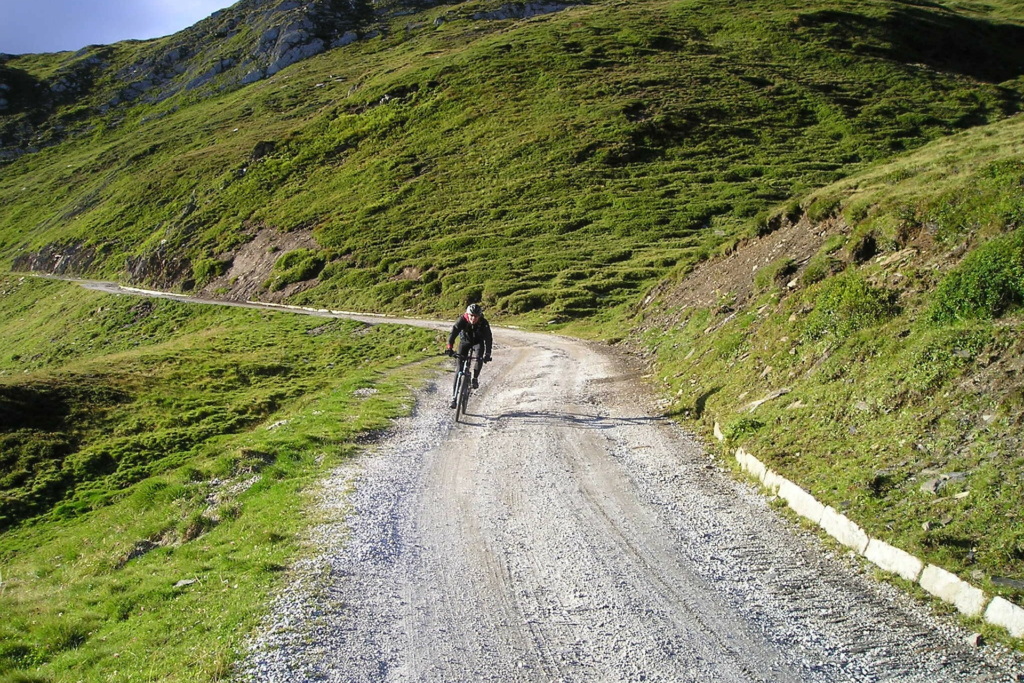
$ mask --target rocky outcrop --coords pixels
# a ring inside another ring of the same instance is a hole
[[[36,252],[19,254],[13,261],[12,270],[16,272],[29,272],[71,276],[81,275],[87,272],[99,255],[94,247],[86,246],[73,244],[51,244]]]
[[[187,291],[191,289],[190,277],[192,273],[192,262],[188,259],[166,245],[163,244],[145,255],[128,257],[125,264],[127,279],[130,284],[143,284],[156,287],[160,289],[171,289],[178,286]]]
[[[251,83],[274,74],[287,66],[336,46],[356,40],[373,16],[373,8],[363,0],[243,0],[230,8],[217,12],[194,26],[157,43],[145,58],[120,70],[115,79],[125,85],[105,104],[107,108],[140,99],[149,102],[158,102],[179,92],[209,89],[217,90]]]
[[[80,102],[94,87],[97,80],[101,78],[107,66],[106,58],[114,48],[97,47],[84,49],[69,55],[53,76],[42,81],[25,72],[9,65],[11,55],[0,55],[0,162],[10,160],[58,142],[66,137],[68,132],[75,130],[76,119],[87,114],[87,110],[76,115],[68,115],[58,121],[51,120],[59,107]]]

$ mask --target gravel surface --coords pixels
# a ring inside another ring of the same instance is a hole
[[[242,681],[1024,681],[1022,658],[1002,650],[966,645],[967,632],[893,588],[868,579],[856,561],[824,550],[818,539],[771,509],[764,496],[720,471],[688,434],[656,415],[634,375],[606,351],[568,340],[501,330],[494,356],[470,402],[468,424],[456,424],[447,405],[449,375],[421,393],[416,410],[363,456],[322,483],[319,500],[327,521],[311,533],[318,554],[293,566],[291,583],[277,598],[241,665]]]

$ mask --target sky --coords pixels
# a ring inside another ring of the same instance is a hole
[[[66,51],[75,51],[90,44],[108,44],[129,39],[147,39],[169,35],[194,24],[220,9],[231,6],[236,0],[0,0],[0,53],[15,54]]]

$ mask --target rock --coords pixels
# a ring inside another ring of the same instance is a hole
[[[265,77],[266,73],[263,69],[255,69],[246,74],[242,79],[241,82],[242,85],[247,85],[260,80]]]
[[[966,638],[965,641],[969,646],[976,648],[980,647],[984,644],[984,640],[983,636],[979,633],[973,633]]]
[[[789,388],[781,388],[771,393],[765,397],[747,404],[740,412],[753,412],[758,407],[764,403],[775,399],[787,394],[791,391]]]
[[[267,75],[272,75],[284,68],[294,63],[323,52],[326,46],[323,40],[317,38],[307,44],[303,44],[290,49],[268,67],[266,71]]]
[[[524,19],[555,12],[571,7],[573,5],[558,3],[528,3],[524,4],[513,4],[505,5],[494,11],[486,12],[478,12],[472,15],[473,20],[491,20]]]
[[[928,565],[923,571],[918,583],[926,591],[946,602],[954,605],[962,613],[968,616],[979,616],[985,607],[986,601],[984,593],[979,589],[960,579],[954,574],[933,565]]]
[[[992,577],[991,582],[994,585],[1024,591],[1024,581],[1003,577],[998,576]]]
[[[724,442],[725,438],[723,433],[718,422],[715,421],[713,431],[714,436],[719,442]]]
[[[1004,627],[1016,638],[1024,638],[1024,609],[1001,597],[994,597],[984,615],[985,620],[989,623]]]
[[[188,586],[196,583],[199,581],[196,579],[187,579],[185,580],[181,580],[174,584],[174,588],[180,588]]]
[[[944,488],[949,482],[959,482],[965,480],[967,475],[963,473],[953,472],[951,473],[944,473],[930,478],[923,482],[919,487],[922,492],[936,494]],[[922,473],[924,475],[927,471]]]
[[[343,35],[336,39],[331,44],[332,48],[342,47],[350,44],[354,42],[358,39],[358,34],[354,31],[346,31]]]
[[[920,559],[900,549],[876,539],[871,539],[863,554],[867,559],[884,570],[894,573],[909,581],[917,581],[923,571],[924,565]]]

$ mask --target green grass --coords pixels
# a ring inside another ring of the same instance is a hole
[[[419,362],[437,346],[434,334],[423,330],[230,309],[98,294],[64,283],[4,276],[0,281],[0,330],[9,343],[0,357],[0,433],[2,452],[0,560],[0,677],[26,671],[53,681],[220,680],[228,675],[238,649],[263,612],[268,595],[292,560],[303,553],[310,485],[355,451],[355,439],[408,409],[409,385],[424,374]],[[357,390],[373,386],[372,396]]]
[[[1020,359],[1024,357],[1020,249],[1024,225],[1014,212],[1024,201],[1024,167],[1019,144],[979,150],[976,141],[1013,135],[1022,125],[1018,118],[942,142],[824,189],[802,200],[807,207],[822,196],[838,197],[837,210],[851,215],[845,233],[830,239],[797,276],[797,288],[762,288],[746,305],[730,312],[714,307],[671,312],[659,298],[644,312],[649,328],[643,343],[655,353],[659,387],[674,400],[668,412],[703,432],[719,422],[730,449],[742,444],[769,466],[860,524],[868,533],[953,572],[988,592],[1024,605],[1024,594],[992,579],[1024,579],[1024,461],[1021,457],[1020,425],[1024,418]],[[956,222],[933,223],[936,207],[951,207],[952,196],[981,198],[956,205]],[[870,258],[858,259],[867,235],[877,235]],[[649,323],[661,316],[680,316],[674,327]],[[879,233],[879,225],[899,226],[894,231]],[[916,174],[901,173],[909,165],[921,170]],[[778,396],[751,409],[753,401]],[[936,492],[928,484],[944,477]],[[923,175],[946,182],[924,182]]]
[[[431,20],[451,6],[400,19],[386,38],[362,41],[298,64],[263,82],[203,99],[183,95],[97,119],[95,132],[8,164],[0,184],[0,252],[8,261],[51,244],[84,246],[96,255],[83,264],[90,273],[123,280],[125,259],[137,264],[169,252],[196,264],[196,279],[260,227],[312,229],[322,249],[306,258],[317,266],[277,274],[264,284],[269,291],[299,277],[317,277],[318,286],[296,296],[297,302],[370,310],[445,312],[478,298],[498,315],[538,323],[585,318],[631,302],[671,270],[704,259],[720,242],[755,228],[759,215],[778,203],[949,133],[1003,117],[1019,109],[1020,19],[1008,7],[995,19],[968,7],[914,6],[885,1],[780,3],[764,0],[723,12],[720,5],[688,2],[598,3],[522,22],[483,22],[466,20],[474,6],[454,6],[455,18],[435,28]],[[141,278],[162,286],[181,285],[194,270],[185,263],[152,269]],[[45,76],[49,61],[37,56],[8,64]],[[986,41],[950,56],[944,46],[973,43]],[[419,21],[427,27],[407,32],[404,25]]]
[[[66,140],[5,165],[0,180],[0,260],[24,268],[38,254],[61,255],[74,272],[171,288],[197,288],[226,272],[231,253],[261,229],[312,231],[318,248],[280,254],[264,291],[310,282],[291,302],[356,310],[449,314],[470,301],[483,301],[491,317],[606,339],[630,338],[641,323],[670,412],[698,430],[719,420],[732,446],[740,444],[880,537],[1021,604],[1024,596],[991,580],[1024,577],[1019,428],[1023,418],[1020,251],[1024,196],[1022,11],[1010,0],[911,5],[890,0],[721,3],[655,0],[637,4],[600,2],[525,21],[470,21],[487,3],[444,6],[395,19],[383,36],[324,53],[243,89],[189,93],[99,112],[119,87],[113,74],[173,39],[95,48],[113,68],[84,100],[62,104],[37,126],[40,141]],[[0,497],[0,613],[0,676],[68,680],[222,679],[289,562],[303,553],[307,489],[352,451],[354,436],[400,414],[432,333],[98,295],[63,284],[4,275],[0,284]],[[788,254],[758,270],[754,299],[741,308],[726,282],[714,307],[671,312],[662,296],[699,264],[801,215],[847,225],[803,266]],[[1,66],[3,78],[50,80],[81,58],[65,54],[15,57]],[[954,475],[936,495],[920,486],[939,474]],[[32,114],[19,112],[0,121],[3,132]],[[750,413],[749,403],[788,388]],[[354,392],[372,384],[380,392],[365,399]]]

